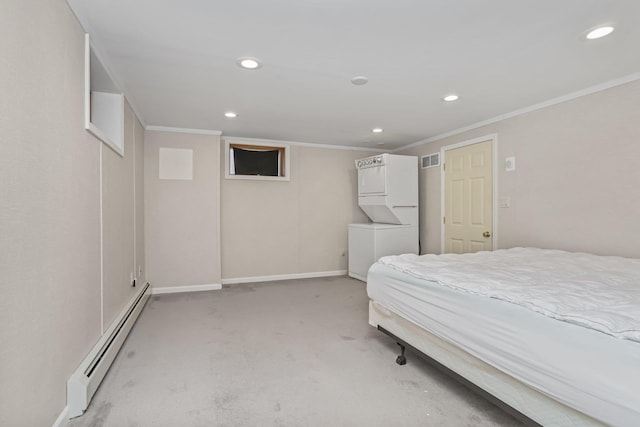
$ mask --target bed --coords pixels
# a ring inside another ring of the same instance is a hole
[[[382,258],[370,268],[367,278],[367,290],[369,297],[369,323],[396,339],[401,346],[408,345],[495,398],[507,409],[513,409],[526,420],[546,426],[640,426],[640,260],[530,248],[508,249],[459,255],[402,255]]]

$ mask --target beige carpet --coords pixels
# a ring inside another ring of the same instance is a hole
[[[67,424],[74,427],[278,426],[518,426],[519,422],[427,364],[415,354],[407,353],[408,365],[400,366],[395,363],[398,347],[391,339],[368,325],[366,285],[353,279],[339,277],[236,285],[217,291],[152,296],[86,413]]]

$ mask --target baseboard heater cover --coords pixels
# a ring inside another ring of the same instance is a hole
[[[141,291],[135,295],[127,306],[91,350],[67,382],[67,395],[68,415],[70,419],[80,416],[87,408],[94,394],[107,372],[143,308],[151,292],[151,288],[148,281]]]

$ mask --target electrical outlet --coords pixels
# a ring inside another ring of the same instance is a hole
[[[506,157],[505,160],[505,171],[509,172],[514,171],[515,171],[516,168],[515,157],[511,156],[512,157]]]

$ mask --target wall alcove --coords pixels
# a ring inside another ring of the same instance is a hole
[[[124,96],[104,65],[91,42],[89,34],[85,34],[85,128],[121,156],[124,156]]]

